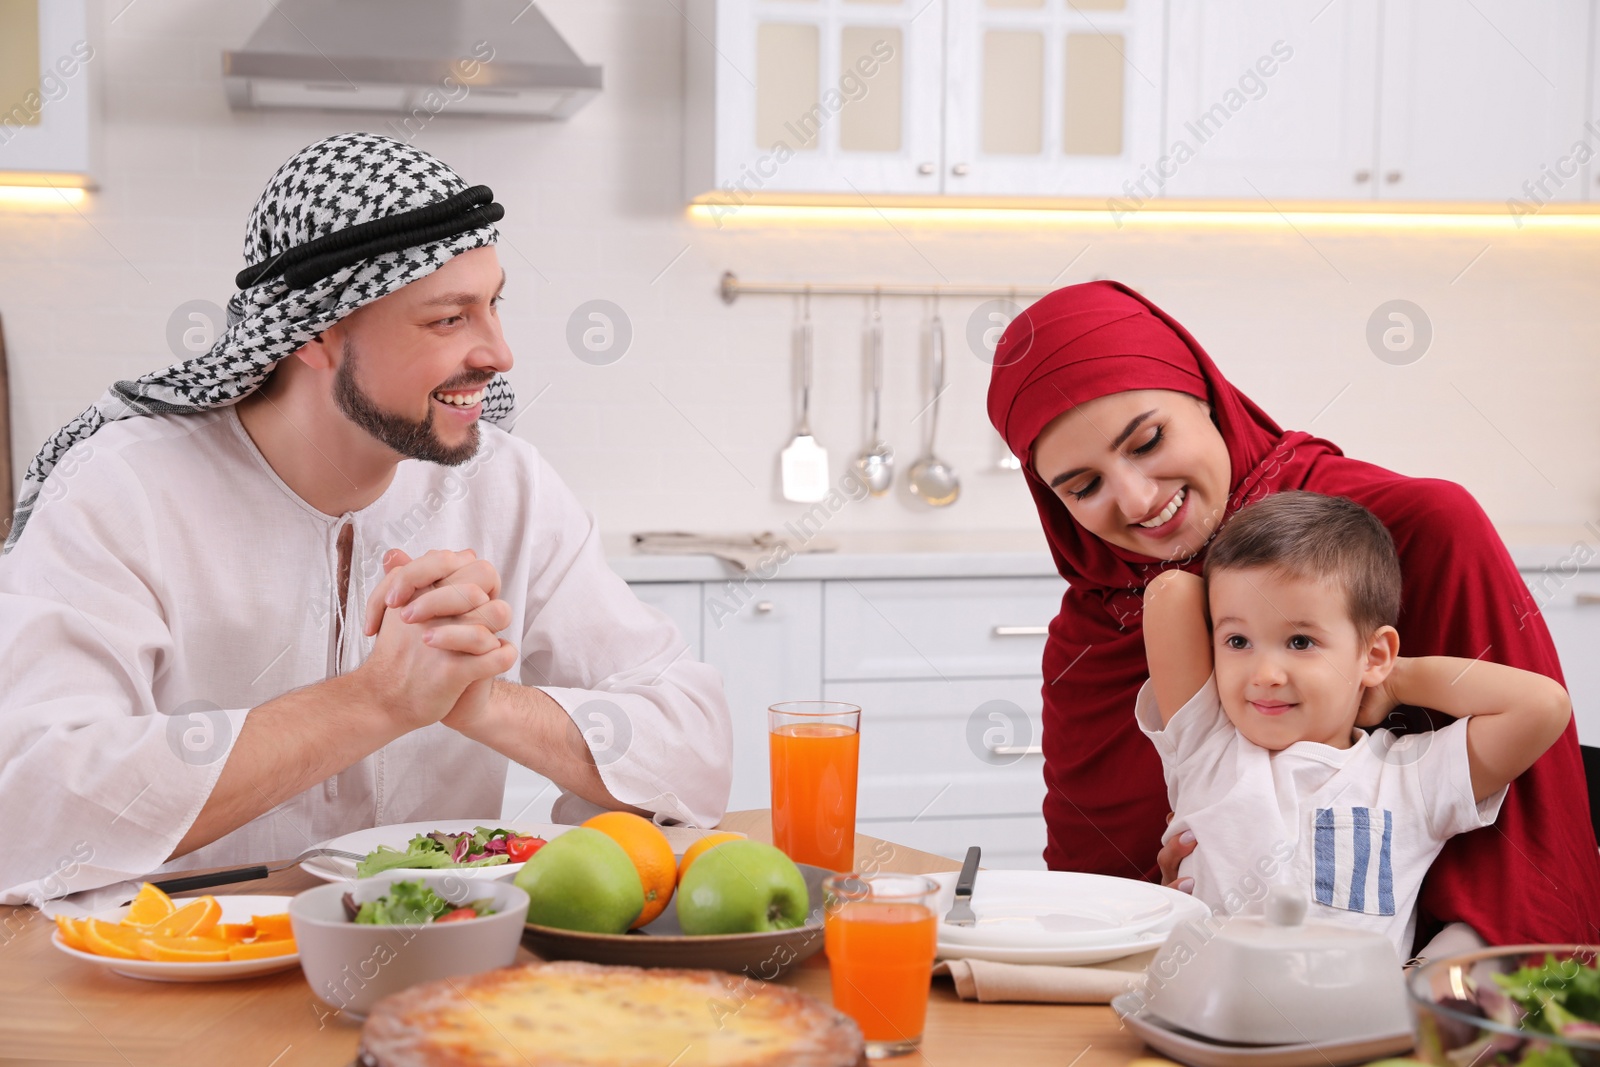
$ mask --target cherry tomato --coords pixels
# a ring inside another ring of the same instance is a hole
[[[472,907],[461,907],[448,912],[435,919],[436,924],[478,918],[477,912]]]
[[[525,862],[547,843],[545,839],[529,836],[514,836],[506,838],[506,848],[509,861],[515,863]]]

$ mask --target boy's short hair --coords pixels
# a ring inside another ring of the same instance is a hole
[[[1398,621],[1401,591],[1401,570],[1392,537],[1377,516],[1349,499],[1294,489],[1273,494],[1240,510],[1225,525],[1208,548],[1202,574],[1209,580],[1215,570],[1267,567],[1301,578],[1335,583],[1345,591],[1349,615],[1363,637]]]

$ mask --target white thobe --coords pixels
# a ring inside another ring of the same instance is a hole
[[[203,413],[130,418],[109,424],[70,452],[48,478],[28,526],[0,572],[0,904],[54,897],[155,872],[286,859],[323,840],[361,828],[405,822],[499,817],[508,759],[439,723],[413,731],[207,846],[165,862],[202,809],[251,710],[286,692],[357,668],[374,645],[363,633],[365,606],[387,550],[471,549],[497,567],[513,620],[502,636],[519,644],[520,664],[501,677],[547,692],[584,731],[604,784],[619,801],[655,812],[658,821],[710,827],[723,815],[731,781],[731,724],[718,673],[693,659],[672,621],[636,598],[604,561],[596,525],[532,445],[485,423],[479,453],[460,468],[407,459],[380,498],[361,510],[331,517],[312,508],[277,477],[230,407]],[[338,539],[345,525],[354,529],[341,639],[336,640]]]

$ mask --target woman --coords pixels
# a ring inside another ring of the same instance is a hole
[[[1122,284],[1097,282],[1062,289],[1040,300],[1009,326],[996,349],[988,403],[990,419],[1022,464],[1059,571],[1071,584],[1050,630],[1044,661],[1044,736],[1049,867],[1154,879],[1167,805],[1160,761],[1133,721],[1134,697],[1147,675],[1140,622],[1142,589],[1149,577],[1171,566],[1199,572],[1206,543],[1227,517],[1250,501],[1286,488],[1350,497],[1380,516],[1394,538],[1403,567],[1401,646],[1406,654],[1481,657],[1562,679],[1549,632],[1499,537],[1470,493],[1452,482],[1407,477],[1344,456],[1335,445],[1301,432],[1286,432],[1230,384],[1184,328]],[[1511,787],[1496,826],[1454,838],[1435,862],[1422,892],[1416,944],[1425,946],[1446,924],[1464,922],[1490,943],[1592,942],[1600,937],[1600,868],[1574,726]],[[1428,729],[1431,716],[1417,708],[1395,728]],[[1194,846],[1174,842],[1160,856],[1169,869]]]

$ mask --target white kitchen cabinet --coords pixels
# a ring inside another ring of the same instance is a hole
[[[1040,671],[1047,623],[1057,614],[1063,589],[1060,578],[953,578],[949,579],[828,581],[825,596],[825,675],[828,680],[894,679],[1037,676]]]
[[[1571,702],[1580,744],[1600,747],[1600,571],[1558,567],[1545,570],[1522,572],[1555,643]]]
[[[780,701],[819,699],[822,694],[822,583],[817,581],[781,581],[768,583],[747,599],[731,595],[731,584],[705,586],[704,660],[721,671],[733,722],[734,771],[729,810],[770,807],[770,789],[767,708]]]
[[[690,26],[686,33],[686,187],[691,197],[709,193],[713,203],[735,206],[758,194],[776,192],[886,193],[938,193],[940,188],[943,0],[694,0],[688,7]]]
[[[1588,109],[1592,0],[1544,0],[1536,5],[1509,0],[1409,0],[1384,4],[1382,92],[1379,157],[1380,197],[1385,200],[1476,200],[1502,203],[1514,197],[1535,211],[1535,198],[1558,202],[1584,199],[1583,178],[1576,165],[1562,168],[1576,141],[1597,142],[1583,127]]]
[[[100,59],[90,39],[89,16],[85,0],[6,0],[0,4],[0,184],[35,184],[79,187],[90,183],[93,171],[94,81]]]
[[[944,192],[961,195],[1096,196],[1114,193],[1160,155],[1164,60],[1165,4],[1160,0],[967,0],[946,5],[945,162]]]
[[[1040,816],[1045,793],[1040,752],[1042,686],[1036,671],[1034,677],[951,681],[825,682],[823,697],[859,705],[862,709],[861,765],[858,793],[858,819],[926,819],[941,821],[985,815]]]
[[[631,587],[646,601],[675,616],[687,637],[689,605],[700,603],[700,656],[722,673],[734,726],[734,770],[730,810],[770,806],[766,709],[783,700],[830,699],[856,704],[863,709],[857,821],[863,834],[915,825],[903,843],[958,857],[973,833],[981,831],[988,863],[1042,868],[1044,787],[1040,743],[1043,629],[1058,608],[1063,583],[1057,577],[1026,577],[782,580],[749,587],[731,582],[634,582]]]
[[[1369,200],[1375,195],[1375,132],[1380,22],[1378,0],[1295,0],[1267,5],[1253,0],[1172,0],[1170,10],[1165,137],[1157,174],[1167,197],[1224,198],[1260,203],[1282,199]]]

